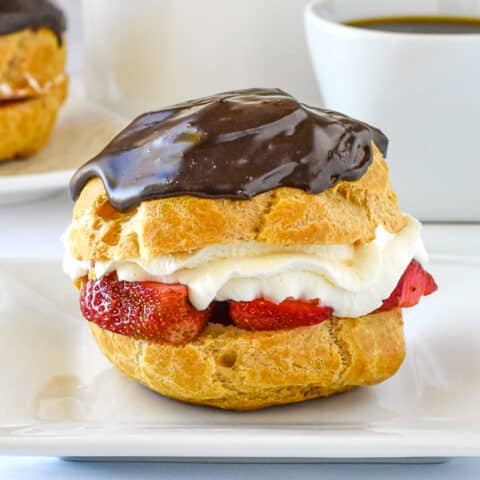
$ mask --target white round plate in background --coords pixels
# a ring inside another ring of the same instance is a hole
[[[47,145],[36,154],[28,158],[17,159],[0,163],[0,205],[30,201],[52,195],[67,188],[73,172],[81,165],[100,152],[111,139],[127,124],[128,120],[88,100],[82,95],[76,95],[72,94],[60,111],[55,128]]]
[[[0,205],[4,205],[16,203],[26,202],[50,196],[68,187],[70,178],[73,174],[74,170],[59,171],[35,174],[0,177]]]

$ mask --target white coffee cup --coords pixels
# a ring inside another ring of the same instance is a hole
[[[257,87],[277,87],[285,89],[305,101],[319,103],[318,90],[307,50],[303,28],[303,11],[309,0],[243,0],[239,3],[228,0],[83,0],[84,38],[86,54],[86,82],[89,96],[122,113],[132,115],[188,99],[234,89]]]
[[[312,3],[306,9],[305,21],[308,44],[321,93],[327,107],[347,113],[382,129],[390,139],[388,156],[392,181],[398,192],[401,208],[425,220],[440,221],[480,221],[480,34],[410,34],[375,31],[343,25],[344,22],[375,17],[429,15],[480,17],[480,0],[320,0]]]

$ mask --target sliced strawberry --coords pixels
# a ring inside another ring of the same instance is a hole
[[[298,301],[288,299],[278,304],[262,299],[258,299],[248,302],[230,302],[230,315],[235,325],[248,330],[272,330],[292,328],[317,324],[331,317],[333,309],[329,307],[320,305],[318,300],[308,301]]]
[[[186,286],[177,284],[173,285],[153,282],[134,282],[118,281],[115,273],[95,281],[90,279],[82,289],[80,296],[80,308],[85,318],[103,328],[123,335],[155,341],[162,340],[177,345],[186,343],[196,338],[208,321],[211,313],[210,309],[203,311],[198,311],[189,303]]]
[[[383,311],[398,307],[402,308],[414,306],[418,303],[421,297],[431,294],[438,288],[432,276],[422,268],[418,261],[412,260],[400,280],[396,287],[388,299],[384,300],[383,304],[378,311]]]

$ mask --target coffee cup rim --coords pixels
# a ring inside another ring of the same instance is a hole
[[[423,33],[397,32],[377,30],[371,30],[354,26],[348,25],[321,15],[318,11],[318,6],[324,4],[333,2],[337,0],[311,0],[305,8],[304,15],[305,23],[310,22],[314,22],[319,26],[327,30],[334,30],[339,34],[346,36],[352,36],[375,39],[376,38],[380,39],[393,38],[397,40],[410,41],[437,41],[446,40],[453,42],[472,40],[478,42],[480,39],[480,33],[456,33],[455,35],[438,33]],[[459,18],[465,18],[465,16],[456,16]],[[448,16],[454,19],[455,15]],[[472,18],[480,18],[476,16],[472,16]],[[372,18],[371,16],[364,18]]]

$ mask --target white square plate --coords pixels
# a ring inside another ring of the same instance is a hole
[[[439,292],[405,313],[408,356],[399,373],[381,385],[330,398],[250,413],[234,413],[187,405],[166,399],[124,378],[114,370],[98,351],[78,310],[78,295],[62,272],[58,261],[0,260],[0,366],[0,454],[13,454],[65,456],[114,456],[189,459],[255,458],[320,460],[324,459],[471,456],[480,456],[480,311],[478,304],[480,281],[480,258],[435,257],[429,268],[439,283]]]

